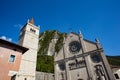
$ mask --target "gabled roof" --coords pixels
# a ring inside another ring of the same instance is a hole
[[[14,47],[21,50],[22,52],[23,53],[24,53],[29,49],[22,46],[16,44],[2,39],[0,39],[0,44],[4,44],[8,46]]]

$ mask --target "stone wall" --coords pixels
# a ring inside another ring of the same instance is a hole
[[[52,73],[38,72],[36,72],[36,80],[54,80],[54,74]]]

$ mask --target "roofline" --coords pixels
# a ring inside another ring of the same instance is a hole
[[[71,32],[69,32],[75,35],[79,36],[77,33]]]
[[[96,44],[96,42],[91,41],[84,38],[83,40],[87,41],[91,43]]]
[[[84,38],[82,39],[91,43],[96,44],[96,42],[91,41]],[[79,36],[79,34],[72,32],[71,33],[78,36]]]
[[[21,50],[22,52],[23,55],[27,50],[30,50],[28,48],[21,46],[11,42],[1,39],[0,38],[0,43],[10,45],[8,46],[12,46],[17,48]]]

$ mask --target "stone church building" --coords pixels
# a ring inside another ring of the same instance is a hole
[[[109,65],[105,55],[103,49],[100,44],[97,38],[96,41],[97,42],[93,42],[83,38],[82,34],[76,34],[72,32],[64,39],[64,41],[63,46],[61,50],[57,53],[56,52],[54,57],[55,71],[55,80],[115,80],[112,72]]]

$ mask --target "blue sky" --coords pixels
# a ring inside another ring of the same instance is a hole
[[[84,38],[88,39],[92,41],[97,37],[100,41],[107,55],[120,55],[120,36],[119,38],[120,32],[120,0],[0,0],[0,37],[6,37],[13,42],[17,43],[20,29],[20,27],[26,23],[28,19],[32,18],[33,17],[35,21],[36,26],[40,25],[41,27],[40,33],[46,30],[58,30],[61,32],[65,32],[69,33],[71,28],[73,32],[78,33],[79,28],[81,30],[84,37]]]

